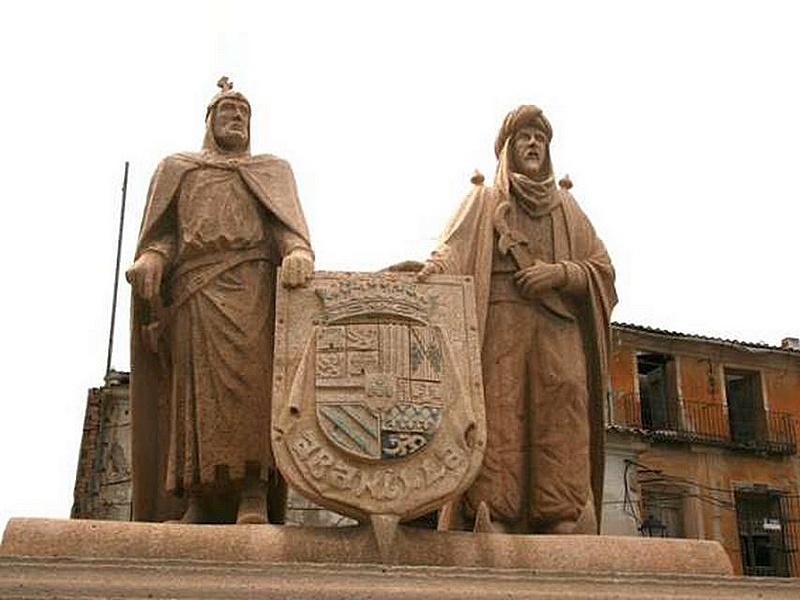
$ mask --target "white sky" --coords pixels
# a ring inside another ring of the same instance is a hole
[[[424,259],[466,190],[474,167],[493,179],[493,139],[505,113],[522,102],[542,105],[555,130],[551,151],[557,176],[570,173],[574,193],[605,242],[617,269],[620,301],[613,319],[686,332],[778,344],[783,336],[799,336],[797,145],[800,133],[798,10],[793,2],[643,2],[423,1],[97,2],[14,2],[4,9],[0,31],[0,53],[3,76],[0,181],[5,208],[0,219],[2,336],[0,426],[0,529],[10,516],[69,516],[87,388],[101,385],[105,366],[123,165],[131,160],[122,268],[130,263],[150,174],[160,158],[175,151],[200,149],[205,107],[221,74],[228,74],[253,105],[252,150],[285,156],[293,166],[321,270],[374,270],[403,259]],[[128,286],[122,282],[112,366],[128,370]]]

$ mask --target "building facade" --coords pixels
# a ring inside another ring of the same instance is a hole
[[[607,462],[604,501],[604,533],[629,535],[642,534],[717,540],[725,547],[737,572],[750,575],[800,576],[800,462],[797,455],[797,424],[800,419],[800,351],[796,340],[786,339],[781,347],[729,341],[616,323],[613,334],[612,391],[607,404]]]

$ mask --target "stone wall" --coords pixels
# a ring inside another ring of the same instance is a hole
[[[111,372],[104,387],[89,389],[74,495],[74,501],[71,513],[72,518],[87,518],[109,520],[130,520],[131,510],[131,472],[130,457],[131,437],[127,374]]]

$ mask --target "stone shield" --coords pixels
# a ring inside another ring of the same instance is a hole
[[[435,276],[421,284],[410,274],[386,273],[370,274],[319,272],[307,287],[280,290],[277,295],[272,430],[273,451],[277,466],[292,487],[316,503],[364,522],[372,515],[391,515],[406,521],[436,509],[463,492],[476,477],[485,450],[486,432],[473,284],[470,277]]]

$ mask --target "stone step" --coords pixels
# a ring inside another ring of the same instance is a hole
[[[437,600],[508,599],[558,600],[595,599],[701,600],[732,599],[795,600],[800,597],[800,580],[709,576],[544,572],[528,569],[492,569],[457,567],[427,567],[344,564],[272,563],[262,564],[183,560],[20,557],[2,556],[0,560],[0,597],[7,600],[98,599],[198,599],[230,600],[263,598],[284,599],[414,600],[420,598],[433,598]]]

